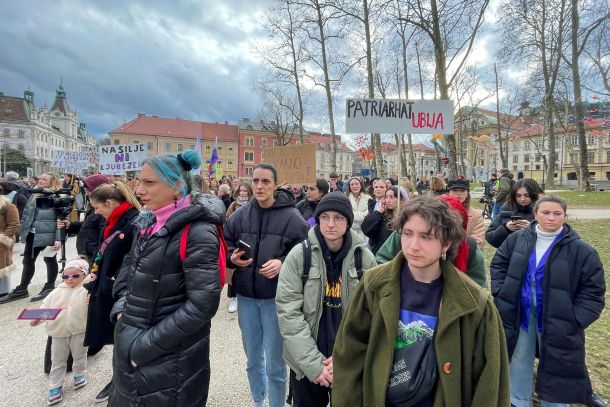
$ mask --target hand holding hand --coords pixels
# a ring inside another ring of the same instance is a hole
[[[323,369],[319,376],[314,380],[314,383],[326,387],[331,387],[333,382],[332,359],[332,357],[323,361]]]
[[[282,261],[277,259],[271,259],[263,264],[261,269],[259,271],[260,274],[267,278],[271,279],[276,277],[279,273],[280,269],[282,265]]]
[[[57,222],[57,228],[60,229],[65,229],[69,228],[70,223],[68,220],[64,220],[58,219]]]
[[[230,258],[232,263],[239,267],[246,267],[252,263],[253,259],[251,258],[250,258],[246,260],[242,260],[241,257],[245,252],[241,250],[237,249],[232,253]]]

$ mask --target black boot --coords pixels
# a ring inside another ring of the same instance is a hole
[[[54,288],[52,287],[48,288],[46,287],[42,289],[40,293],[32,297],[30,301],[33,302],[39,301],[44,299],[47,295],[51,293],[51,292]]]
[[[30,296],[26,288],[26,290],[18,289],[14,289],[8,294],[1,298],[0,299],[0,304],[2,304],[11,302]]]
[[[606,407],[606,403],[594,393],[592,392],[589,398],[588,404],[586,404],[590,407]]]

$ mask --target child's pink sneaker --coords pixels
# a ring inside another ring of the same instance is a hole
[[[87,384],[87,380],[85,375],[81,375],[79,376],[74,376],[74,380],[73,385],[74,385],[74,389],[78,389],[86,385]]]
[[[58,387],[60,388],[53,389],[49,391],[48,400],[47,405],[50,406],[58,403],[62,401],[63,400],[63,396],[62,387]]]

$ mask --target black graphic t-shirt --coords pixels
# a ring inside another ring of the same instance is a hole
[[[318,329],[318,334],[316,343],[320,352],[326,357],[331,357],[337,333],[342,317],[341,299],[342,291],[342,279],[341,272],[343,260],[349,251],[351,246],[351,236],[348,232],[344,238],[342,248],[337,252],[331,252],[328,248],[319,230],[319,226],[315,225],[315,230],[319,240],[326,269],[326,281],[324,289],[323,309]]]
[[[438,318],[443,286],[443,276],[429,283],[415,281],[405,261],[402,268],[400,277],[401,297],[401,306],[398,332],[396,340],[392,367],[386,395],[386,406],[395,407],[404,407],[406,404],[404,400],[409,388],[410,380],[417,376],[417,371],[429,346],[433,346],[432,341]],[[433,405],[433,391],[413,407],[427,407]]]

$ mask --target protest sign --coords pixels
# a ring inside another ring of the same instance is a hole
[[[449,100],[401,100],[379,99],[357,99],[347,98],[346,103],[346,133],[393,133],[438,134],[452,134],[454,130],[453,101]]]
[[[98,167],[99,173],[109,175],[122,175],[128,171],[139,171],[143,161],[147,156],[144,144],[126,144],[124,145],[111,145],[99,146],[98,151],[98,157],[99,163]]]
[[[98,147],[96,146],[82,146],[80,150],[82,152],[87,154],[89,165],[93,165],[94,166],[98,164]]]
[[[60,169],[64,173],[81,175],[85,169],[88,169],[91,164],[90,161],[90,156],[85,152],[58,150],[52,150],[52,167]]]
[[[308,144],[297,144],[280,147],[264,148],[264,161],[273,165],[276,169],[278,173],[278,178],[280,183],[299,184],[310,184],[316,182],[316,166],[315,143]]]

